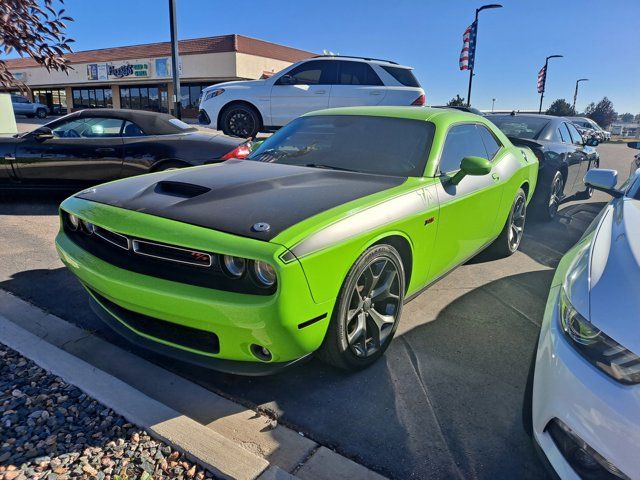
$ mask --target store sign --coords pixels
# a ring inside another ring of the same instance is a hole
[[[91,64],[87,65],[87,80],[93,80],[104,81],[108,80],[107,68],[107,64],[102,63],[100,64]]]
[[[117,78],[134,77],[149,77],[149,63],[127,64],[129,63],[117,66],[113,65],[108,65],[107,72],[108,76]]]
[[[156,58],[155,61],[155,73],[156,77],[163,78],[171,77],[172,76],[171,58]],[[178,67],[179,75],[182,75],[182,58],[178,58]]]

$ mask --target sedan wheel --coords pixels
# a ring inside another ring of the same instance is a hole
[[[224,134],[245,138],[253,137],[259,132],[260,122],[258,116],[254,110],[247,106],[243,105],[236,105],[228,108],[223,117],[222,127]]]
[[[404,266],[396,249],[389,245],[373,245],[354,264],[344,282],[323,343],[317,353],[322,360],[334,366],[349,370],[356,370],[364,368],[375,362],[384,352],[389,345],[395,333],[402,310],[405,290]]]
[[[558,211],[559,206],[563,198],[564,186],[564,179],[560,171],[555,173],[552,181],[548,201],[548,215],[551,219],[555,217]]]
[[[518,196],[516,199],[511,217],[511,221],[509,229],[508,241],[510,250],[514,253],[518,249],[523,236],[524,228],[526,217],[526,198],[523,196]]]

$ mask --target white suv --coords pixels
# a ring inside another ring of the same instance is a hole
[[[389,61],[366,58],[327,55],[311,58],[294,64],[264,80],[226,82],[210,86],[203,90],[201,97],[199,123],[221,130],[226,134],[243,137],[253,137],[259,132],[273,131],[301,115],[311,111],[332,107],[390,105],[406,106],[410,105],[423,106],[426,102],[425,93],[413,74],[411,68]]]

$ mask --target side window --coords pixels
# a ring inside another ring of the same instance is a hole
[[[487,153],[479,131],[474,124],[465,124],[452,127],[448,132],[440,159],[439,169],[441,173],[449,173],[459,170],[462,159],[467,156],[475,156],[487,158]]]
[[[577,145],[583,145],[583,141],[582,137],[577,130],[572,124],[565,124],[569,130],[572,139],[574,144]]]
[[[485,147],[489,160],[493,160],[493,159],[502,146],[499,142],[489,130],[483,125],[476,125],[479,132]]]
[[[71,120],[58,125],[52,130],[55,137],[62,138],[108,138],[119,137],[121,130],[123,121],[119,119],[105,118],[81,118]]]
[[[567,143],[571,143],[572,141],[568,128],[566,123],[562,123],[560,127],[560,132],[563,139],[563,142]]]
[[[559,142],[566,143],[566,141],[561,128],[559,128],[561,127],[557,128],[555,133],[554,136],[554,141]]]
[[[24,97],[18,96],[13,96],[12,98],[12,102],[15,103],[30,103],[28,99]]]
[[[364,85],[381,86],[383,83],[373,69],[366,63],[362,62],[340,61],[339,64],[339,73],[338,84],[345,85]]]
[[[132,137],[145,136],[145,134],[141,128],[137,125],[129,121],[126,121],[125,124],[122,135],[125,137]]]
[[[336,73],[336,66],[334,61],[320,60],[313,60],[300,65],[286,74],[294,79],[294,84],[316,85],[317,84],[330,84],[335,83]],[[280,80],[276,83],[280,85],[283,84]]]

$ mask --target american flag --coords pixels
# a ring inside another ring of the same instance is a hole
[[[537,89],[538,93],[542,93],[544,91],[546,80],[546,65],[541,68],[541,69],[538,74],[537,81]]]
[[[463,35],[463,47],[460,54],[459,65],[460,70],[469,70],[473,69],[474,63],[477,32],[477,21],[474,21],[465,31]]]

